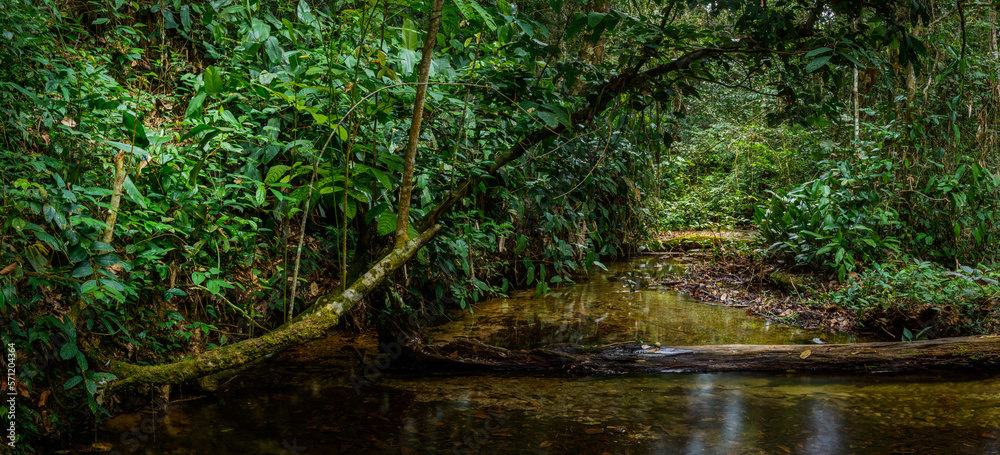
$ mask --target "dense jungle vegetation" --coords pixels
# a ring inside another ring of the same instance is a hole
[[[384,330],[436,300],[464,309],[483,297],[530,286],[540,294],[572,282],[609,259],[628,256],[661,231],[694,228],[759,228],[759,246],[737,254],[827,276],[843,285],[817,299],[861,314],[918,311],[948,312],[948,334],[994,333],[1000,326],[1000,154],[997,149],[1000,78],[996,1],[848,0],[421,1],[371,0],[7,0],[0,13],[0,186],[0,308],[3,341],[19,351],[19,447],[28,450],[41,438],[56,439],[143,400],[130,391],[187,381],[243,365],[338,326],[353,330]]]

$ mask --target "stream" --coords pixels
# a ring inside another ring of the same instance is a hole
[[[859,454],[1000,454],[1000,374],[994,371],[895,376],[772,374],[683,374],[634,377],[545,377],[496,373],[395,371],[362,388],[351,387],[350,375],[363,369],[348,342],[374,342],[364,335],[338,335],[289,350],[233,380],[211,397],[187,396],[184,389],[165,412],[118,416],[96,431],[96,438],[122,453],[161,454],[432,454],[455,453],[512,454]],[[661,345],[847,343],[866,341],[852,336],[804,330],[749,317],[741,310],[703,303],[656,285],[682,270],[683,266],[658,257],[647,257],[611,265],[580,284],[558,288],[541,299],[527,291],[485,301],[427,332],[430,342],[444,342],[459,336],[473,337],[515,350],[562,343],[593,345],[632,340]]]

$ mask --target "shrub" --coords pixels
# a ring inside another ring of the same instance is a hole
[[[865,168],[856,169],[850,163],[840,162],[817,179],[798,186],[787,192],[773,192],[769,206],[758,208],[755,218],[762,236],[770,244],[769,251],[792,257],[796,264],[831,267],[841,281],[860,265],[881,260],[887,252],[899,252],[899,239],[891,234],[901,225],[897,211],[886,203],[892,196],[891,162],[879,161]]]

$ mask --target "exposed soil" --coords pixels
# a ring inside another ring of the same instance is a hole
[[[970,335],[987,332],[967,329],[968,324],[958,309],[952,306],[937,307],[915,304],[900,308],[870,310],[861,315],[834,305],[823,305],[810,301],[821,293],[829,292],[844,286],[828,275],[807,272],[799,270],[790,271],[784,265],[754,260],[747,251],[753,240],[753,231],[730,232],[722,231],[674,231],[660,234],[652,246],[661,246],[661,250],[644,254],[663,254],[691,264],[687,267],[685,275],[678,279],[660,284],[682,291],[703,302],[745,309],[747,314],[782,323],[833,332],[865,333],[887,340],[899,340],[906,328],[926,339]]]
[[[744,256],[729,256],[709,262],[697,263],[688,267],[685,275],[676,282],[667,284],[704,302],[745,309],[748,314],[783,323],[797,325],[805,328],[841,332],[854,331],[858,326],[856,316],[836,306],[821,307],[804,303],[817,292],[827,291],[836,285],[810,275],[794,275],[779,271],[774,265],[754,261]]]
[[[749,314],[777,322],[833,332],[855,332],[860,328],[855,315],[836,306],[825,307],[804,303],[820,292],[827,292],[840,285],[826,277],[801,273],[790,273],[777,265],[753,260],[749,255],[736,252],[754,242],[754,231],[692,231],[666,231],[657,235],[655,240],[648,243],[649,250],[645,254],[665,254],[688,264],[685,275],[673,281],[659,283],[686,293],[702,302],[744,309]]]

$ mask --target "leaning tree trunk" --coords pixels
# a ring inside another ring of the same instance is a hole
[[[259,337],[209,351],[192,359],[169,364],[150,366],[140,366],[118,361],[111,361],[110,371],[121,379],[113,384],[113,389],[131,385],[147,385],[151,386],[181,383],[215,373],[239,367],[285,349],[292,345],[320,338],[340,321],[341,317],[373,289],[384,281],[386,277],[399,268],[441,229],[441,225],[434,225],[415,238],[407,242],[376,263],[370,270],[344,292],[321,297],[313,308],[298,320]]]
[[[632,343],[623,343],[590,348],[567,346],[518,351],[485,345],[476,340],[464,339],[442,345],[425,345],[411,346],[418,361],[445,367],[587,375],[616,375],[748,371],[784,371],[889,373],[920,371],[938,368],[1000,368],[1000,335],[953,338],[946,338],[927,341],[816,345],[736,345],[657,347]]]

